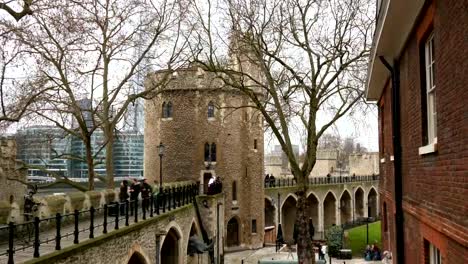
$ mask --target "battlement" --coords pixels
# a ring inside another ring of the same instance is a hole
[[[161,70],[148,74],[145,81],[146,90],[152,88],[156,85],[160,85],[162,81],[167,83],[163,90],[175,91],[176,90],[205,90],[205,91],[222,89],[223,91],[237,93],[240,91],[224,84],[223,79],[227,77],[227,75],[223,73],[217,73],[205,71],[202,66],[196,65],[195,65],[175,70],[168,70],[170,69]],[[261,94],[260,88],[255,88],[252,81],[246,81],[245,85],[251,85],[257,93]]]

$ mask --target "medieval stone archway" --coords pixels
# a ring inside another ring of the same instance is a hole
[[[138,252],[134,252],[130,258],[128,262],[128,264],[147,264],[147,261],[145,259],[143,255],[142,255]]]
[[[273,204],[270,199],[265,198],[264,218],[265,227],[275,226],[275,212],[276,210]]]
[[[341,219],[340,217],[341,223],[342,224],[344,224],[353,220],[352,217],[352,200],[351,196],[347,190],[345,190],[342,194],[340,200],[340,205],[339,210],[340,208],[340,213]]]
[[[314,227],[315,231],[315,235],[316,237],[319,230],[319,201],[317,197],[314,193],[310,193],[308,197],[307,197],[309,204],[309,208],[308,216],[313,219],[312,220]]]
[[[171,228],[165,236],[161,249],[161,263],[168,264],[177,264],[179,263],[180,255],[181,255],[180,248],[180,238],[181,238],[179,234],[175,229],[176,228]]]
[[[282,220],[281,223],[282,223],[283,237],[285,241],[292,241],[293,237],[294,225],[296,217],[296,206],[297,202],[293,195],[291,195],[287,197],[282,206],[281,213]]]
[[[235,217],[233,217],[228,221],[227,226],[227,246],[230,247],[239,246],[240,244],[240,225],[239,220]]]
[[[264,238],[264,244],[274,244],[276,240],[276,232],[277,234],[275,220],[276,213],[276,209],[274,205],[270,199],[269,198],[265,198],[264,213],[264,225],[265,229]]]
[[[324,209],[324,231],[325,231],[334,224],[336,224],[336,199],[334,195],[333,195],[331,191],[329,191],[326,196],[323,203]]]
[[[189,239],[187,241],[187,263],[199,263],[201,257],[202,258],[204,257],[200,255],[199,247],[197,247],[196,243],[194,243],[192,239],[194,239],[194,241],[198,241],[203,242],[203,238],[201,237],[199,229],[194,220],[193,219],[189,234],[188,235]]]
[[[355,192],[355,218],[358,219],[364,217],[364,192],[362,188],[360,187],[358,187]]]
[[[374,188],[371,188],[368,195],[368,217],[377,217],[377,193]]]

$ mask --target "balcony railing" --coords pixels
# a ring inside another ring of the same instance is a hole
[[[364,176],[342,176],[318,177],[314,177],[308,178],[308,185],[315,185],[336,184],[342,184],[356,182],[362,182],[379,181],[379,175],[366,175]],[[264,183],[264,187],[267,188],[292,187],[297,186],[296,180],[292,178],[282,178],[280,179],[265,179]]]

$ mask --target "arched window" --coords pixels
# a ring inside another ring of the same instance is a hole
[[[167,104],[167,118],[173,117],[172,116],[172,112],[173,114],[172,108],[172,104],[173,103],[169,102]]]
[[[234,181],[232,183],[232,199],[233,201],[237,201],[237,183],[238,182]]]
[[[216,162],[216,145],[215,143],[209,144],[210,143],[205,143],[204,150],[204,158],[205,162]]]
[[[210,145],[209,143],[205,143],[204,152],[204,159],[206,162],[210,161]]]
[[[215,107],[213,102],[211,100],[208,105],[208,118],[212,118],[215,117]]]
[[[167,118],[166,113],[167,115],[166,108],[166,102],[163,102],[162,107],[162,118]]]
[[[216,162],[216,145],[217,144],[213,143],[211,145],[211,152],[210,150],[211,157],[211,161]]]

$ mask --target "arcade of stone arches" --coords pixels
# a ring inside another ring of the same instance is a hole
[[[371,188],[357,187],[350,190],[346,189],[338,191],[328,190],[327,192],[317,193],[311,191],[306,195],[310,206],[308,212],[309,217],[312,218],[315,230],[314,239],[320,239],[324,237],[324,231],[334,224],[339,225],[367,217],[377,218],[379,214],[378,204],[379,204],[376,188],[372,186]],[[292,240],[296,211],[297,195],[290,193],[280,199],[280,208],[279,215],[277,209],[278,201],[272,197],[265,197],[265,226],[266,230],[275,230],[278,222],[282,224],[283,236],[286,241]],[[264,241],[267,242],[275,242],[273,241]]]
[[[158,263],[169,264],[175,264],[182,263],[184,256],[183,252],[185,251],[182,247],[188,247],[188,239],[182,239],[182,231],[175,226],[171,226],[167,232],[161,239],[160,260]],[[128,264],[146,264],[150,263],[149,258],[144,256],[142,252],[135,251],[133,253],[128,261]],[[193,222],[190,231],[187,237],[190,237],[194,235],[201,236],[199,229]],[[200,258],[204,256],[195,255],[191,256],[187,256],[187,263],[197,263],[200,261],[195,258]]]

